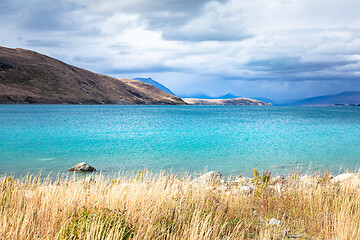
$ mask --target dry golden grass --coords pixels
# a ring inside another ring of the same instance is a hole
[[[98,176],[93,179],[70,179],[58,181],[43,180],[33,177],[22,179],[15,179],[5,176],[0,179],[0,239],[225,239],[282,239],[286,238],[307,239],[360,239],[360,193],[358,187],[347,185],[337,185],[329,182],[327,178],[322,177],[319,184],[302,185],[296,176],[281,185],[282,191],[277,190],[270,184],[262,184],[252,191],[239,191],[240,185],[232,184],[231,188],[224,185],[197,187],[191,186],[189,178],[182,179],[174,175],[160,175],[143,177],[139,175],[135,178],[123,177],[110,181]],[[272,217],[282,221],[280,225],[267,224]]]

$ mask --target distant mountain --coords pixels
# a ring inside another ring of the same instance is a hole
[[[29,50],[0,47],[0,103],[28,103],[51,104],[186,104],[180,98],[160,90],[149,84],[129,79],[119,79],[101,74],[95,73],[76,67],[70,65],[50,57]]]
[[[199,94],[184,95],[181,96],[182,100],[184,98],[190,98],[205,99],[213,99],[215,98],[211,96],[204,93],[197,93]]]
[[[229,99],[238,98],[240,97],[231,93],[227,93],[227,94],[213,98],[216,99]]]
[[[135,80],[143,82],[151,85],[163,91],[176,96],[176,94],[175,94],[169,89],[160,83],[150,78],[135,78],[132,80]]]
[[[206,99],[188,98],[183,98],[184,101],[190,105],[236,105],[263,106],[270,106],[273,104],[260,101],[254,99],[244,98],[222,99]]]
[[[199,94],[183,95],[182,98],[189,98],[206,99],[226,99],[239,98],[239,96],[231,94],[232,93],[228,93],[224,95],[216,96],[215,97],[202,93],[197,93]]]
[[[353,104],[359,104],[360,102],[360,92],[356,91],[346,91],[348,92],[343,92],[339,94],[335,95],[330,95],[322,96],[307,98],[288,104],[288,105],[303,106],[327,106],[340,104],[346,104],[344,105]]]
[[[265,97],[250,97],[250,98],[265,102],[270,103],[272,103],[274,105],[278,105],[278,102],[275,101],[269,98]]]

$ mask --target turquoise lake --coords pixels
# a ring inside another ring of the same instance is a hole
[[[148,169],[158,173],[162,170],[176,172],[198,172],[206,169],[219,171],[226,176],[241,174],[247,176],[252,175],[252,169],[264,170],[269,169],[275,174],[286,174],[301,168],[303,172],[331,169],[335,173],[347,169],[354,171],[358,169],[360,161],[360,107],[268,107],[232,106],[126,106],[112,105],[90,106],[68,105],[0,105],[0,174],[11,174],[19,176],[29,173],[34,174],[62,173],[79,162],[86,162],[106,174],[113,174],[121,170],[132,171]]]

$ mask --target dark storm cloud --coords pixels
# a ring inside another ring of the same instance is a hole
[[[355,83],[360,81],[360,77],[355,75],[347,74],[338,74],[330,73],[326,74],[318,73],[319,74],[313,73],[303,73],[295,72],[292,74],[287,74],[276,72],[266,72],[266,74],[260,75],[255,73],[254,75],[250,76],[243,76],[234,74],[234,75],[229,74],[217,75],[202,75],[205,76],[217,77],[224,81],[228,80],[229,81],[246,81],[250,82],[253,81],[274,82],[299,82],[310,81],[335,82],[333,81],[339,82],[346,81]]]
[[[258,61],[254,61],[247,63],[244,67],[251,70],[255,71],[264,72],[268,72],[281,74],[299,73],[312,72],[316,72],[326,70],[330,70],[335,68],[357,63],[357,61],[349,61],[351,60],[324,62],[319,61],[309,62],[301,62],[301,57],[283,57],[279,58],[276,58]]]
[[[3,20],[16,24],[18,27],[28,31],[40,32],[45,31],[72,31],[83,32],[87,23],[81,19],[85,16],[91,16],[95,19],[100,22],[110,17],[120,13],[127,14],[136,14],[146,25],[148,29],[157,29],[164,32],[163,37],[171,40],[188,41],[225,41],[233,39],[242,39],[247,36],[243,34],[231,34],[231,31],[221,31],[222,27],[227,27],[219,25],[210,27],[212,29],[202,29],[202,33],[195,29],[196,34],[175,30],[200,15],[201,11],[206,4],[210,2],[225,2],[225,0],[185,0],[181,1],[175,0],[165,0],[149,1],[145,0],[123,1],[113,1],[111,0],[102,2],[89,0],[87,1],[78,0],[71,1],[61,0],[57,1],[43,0],[34,0],[30,1],[22,0],[2,0],[0,4],[0,13],[2,13]],[[100,34],[100,26],[89,30],[93,34]],[[97,5],[104,7],[97,9]]]
[[[2,0],[1,5],[1,10],[3,21],[6,20],[16,24],[19,27],[28,30],[38,31],[57,30],[69,30],[74,29],[76,24],[75,20],[70,13],[81,7],[80,5],[67,1],[31,0],[33,1],[19,0]]]
[[[216,10],[216,6],[225,4],[227,0],[185,0],[181,1],[175,0],[159,0],[155,1],[139,0],[135,0],[130,2],[122,1],[116,2],[109,8],[104,3],[102,10],[96,13],[107,17],[120,12],[130,14],[136,14],[139,18],[141,22],[146,23],[147,29],[154,30],[158,30],[162,31],[162,37],[167,40],[186,41],[235,41],[242,40],[251,36],[242,29],[239,24],[229,24],[229,18],[233,18],[233,13],[229,15],[230,11],[225,11],[219,14]],[[205,18],[201,18],[205,11]],[[210,8],[208,11],[206,8]]]
[[[211,2],[211,0],[181,0],[183,1],[175,0],[158,0],[154,1],[142,0],[135,0],[125,4],[121,4],[121,10],[132,13],[137,13],[148,22],[150,28],[155,28],[176,27],[182,25],[197,16],[206,3]],[[214,0],[217,2],[225,2],[225,0]]]

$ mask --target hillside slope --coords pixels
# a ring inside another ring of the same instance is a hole
[[[0,47],[0,103],[28,103],[51,104],[169,104],[173,105],[178,104],[185,104],[181,99],[156,88],[151,85],[138,81],[127,79],[119,79],[101,74],[95,73],[67,64],[55,59],[29,50]]]
[[[272,104],[253,99],[245,98],[222,99],[206,99],[188,98],[183,98],[183,100],[187,103],[191,105],[240,105],[265,106],[271,106]]]

